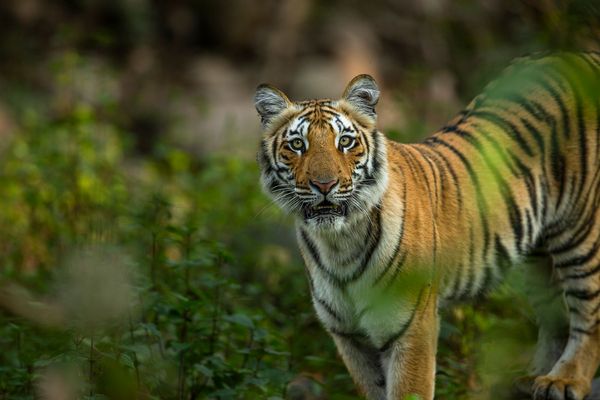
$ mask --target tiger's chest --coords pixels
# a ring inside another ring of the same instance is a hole
[[[411,296],[405,296],[392,293],[385,293],[364,282],[353,283],[343,287],[333,285],[324,280],[313,278],[312,300],[317,316],[326,329],[334,333],[346,336],[356,336],[365,339],[371,344],[379,348],[383,347],[388,340],[404,329],[411,316],[414,305]]]
[[[370,217],[351,225],[347,230],[333,234],[310,231],[301,224],[297,224],[297,240],[309,274],[313,304],[319,319],[330,332],[364,338],[373,346],[380,348],[410,324],[422,288],[430,282],[431,276],[426,272],[431,265],[431,252],[426,244],[427,232],[424,228],[420,232],[422,245],[418,248],[403,240],[405,233],[404,203],[397,198],[390,195],[381,206],[373,209]]]
[[[328,251],[305,235],[299,234],[299,241],[309,275],[313,303],[317,316],[328,331],[340,335],[357,337],[378,348],[384,347],[387,341],[407,326],[414,308],[414,293],[405,291],[404,288],[386,285],[384,279],[379,283],[378,278],[389,263],[390,256],[384,239],[380,238],[380,242],[374,245],[367,242],[362,247],[356,246],[356,250],[348,249],[342,254],[355,254],[355,257],[341,257]]]

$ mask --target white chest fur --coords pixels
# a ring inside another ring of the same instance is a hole
[[[314,307],[320,320],[328,331],[345,335],[359,335],[376,347],[380,348],[407,326],[413,314],[418,295],[410,286],[394,284],[398,281],[397,269],[403,266],[394,264],[399,258],[397,254],[405,249],[400,249],[399,243],[402,230],[402,220],[393,218],[383,223],[380,217],[375,228],[373,223],[354,227],[350,233],[333,235],[325,237],[316,233],[307,231],[304,227],[298,225],[298,239],[309,275]],[[389,279],[393,273],[396,279]]]

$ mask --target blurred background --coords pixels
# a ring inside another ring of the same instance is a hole
[[[546,50],[600,50],[600,4],[593,0],[425,0],[421,1],[209,0],[6,0],[0,3],[0,392],[0,399],[352,399],[359,398],[332,344],[313,315],[304,272],[295,243],[292,224],[260,191],[254,158],[261,133],[252,100],[255,87],[266,80],[284,90],[293,99],[340,96],[347,82],[358,73],[375,75],[383,93],[378,107],[380,128],[396,141],[413,142],[443,125],[515,57]],[[488,302],[453,307],[445,312],[438,359],[437,397],[444,399],[499,399],[508,388],[510,379],[524,370],[536,335],[530,311],[521,296],[522,280],[516,271]]]

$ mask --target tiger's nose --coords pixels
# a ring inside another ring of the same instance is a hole
[[[339,180],[333,180],[322,182],[324,181],[318,180],[310,180],[311,184],[318,188],[321,193],[323,194],[327,194],[335,184],[337,184]]]

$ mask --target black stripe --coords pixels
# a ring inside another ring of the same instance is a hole
[[[579,219],[586,222],[582,223],[577,230],[577,231],[570,235],[572,239],[557,247],[552,249],[552,253],[556,255],[572,251],[588,239],[588,235],[595,225],[589,223],[589,218],[591,214],[595,214],[595,210],[590,209],[587,218]],[[552,236],[552,238],[559,236],[566,232],[559,231],[560,235],[558,234]]]
[[[380,242],[382,232],[381,219],[381,206],[379,203],[375,208],[375,221],[372,221],[369,230],[369,235],[371,238],[370,244],[363,258],[360,266],[350,277],[343,279],[344,283],[352,282],[360,278],[368,266],[373,254],[378,246]]]
[[[467,131],[460,131],[458,136],[464,139],[476,149],[477,149],[484,162],[492,173],[496,182],[499,186],[500,192],[506,205],[510,220],[511,227],[513,231],[515,241],[518,252],[521,253],[521,242],[523,238],[523,223],[520,210],[516,202],[512,191],[507,183],[503,178],[497,167],[493,164],[485,154],[482,143],[477,138]]]
[[[407,250],[406,252],[403,252],[398,262],[394,264],[396,267],[387,282],[385,286],[384,290],[388,290],[393,285],[398,274],[401,271],[408,254]]]
[[[319,110],[320,113],[326,115],[339,118],[340,114],[337,112],[333,110],[328,109],[323,107],[320,107]]]
[[[373,155],[372,153],[373,159],[373,168],[372,175],[374,175],[378,172],[381,167],[379,149],[381,145],[380,140],[382,139],[382,135],[377,131],[375,129],[372,133],[372,137],[374,138]]]
[[[492,285],[493,278],[493,274],[491,265],[486,265],[483,269],[484,279],[483,277],[482,282],[478,289],[478,291],[477,295],[482,296],[484,296],[488,292]]]
[[[580,163],[580,169],[577,176],[581,178],[579,187],[576,195],[574,191],[572,194],[575,199],[580,198],[583,190],[584,190],[588,172],[587,164],[586,127],[583,109],[583,102],[588,99],[582,99],[582,90],[585,90],[584,86],[590,84],[586,79],[585,83],[581,78],[581,74],[583,73],[581,64],[576,61],[581,59],[574,55],[568,55],[562,58],[571,73],[567,75],[567,80],[573,93],[573,97],[575,104],[576,122],[577,126],[579,150],[578,156]]]
[[[278,134],[274,139],[272,151],[272,155],[273,159],[275,172],[277,177],[283,182],[287,182],[288,180],[284,177],[286,176],[282,176],[282,172],[286,172],[286,169],[279,167],[277,163],[278,159],[279,149],[279,147],[285,145],[277,140],[282,138]]]
[[[578,90],[574,88],[576,107],[576,111],[579,139],[579,150],[580,170],[577,176],[580,178],[580,183],[579,188],[575,197],[576,199],[580,198],[581,194],[584,189],[588,173],[588,168],[587,164],[588,160],[586,126],[583,112],[581,94]]]
[[[486,255],[489,248],[489,230],[487,218],[487,205],[484,198],[479,180],[472,166],[466,157],[457,148],[443,140],[441,137],[433,136],[426,141],[433,144],[442,146],[446,148],[459,158],[466,169],[476,192],[478,211],[482,225],[484,240],[483,254]]]
[[[597,204],[600,200],[600,191],[596,190],[593,197],[590,196],[592,190],[597,189],[598,180],[600,177],[600,169],[598,169],[595,174],[591,185],[590,185],[586,194],[586,203],[582,206],[586,209],[585,214],[577,219],[580,223],[575,232],[570,235],[571,240],[556,248],[552,248],[553,254],[558,254],[573,250],[586,240],[589,233],[595,225],[588,222],[596,215]],[[557,237],[565,233],[562,230],[549,237]]]
[[[314,113],[315,111],[315,107],[313,106],[311,107],[307,107],[302,113],[297,116],[297,118],[300,118],[304,120],[308,120],[308,117],[309,115]]]
[[[326,327],[329,333],[347,339],[351,341],[355,344],[358,344],[369,339],[367,335],[361,332],[347,332],[339,331],[335,329],[330,327]]]
[[[496,259],[496,263],[502,270],[506,270],[510,265],[510,256],[509,252],[502,242],[498,234],[495,234],[495,250],[497,258]]]
[[[289,128],[286,132],[284,136],[286,140],[289,136],[293,135],[297,135],[301,137],[306,137],[297,129],[300,128],[304,125],[307,120],[306,116],[301,118],[298,118],[299,123],[296,125],[296,129],[293,129]]]
[[[393,267],[397,265],[401,266],[396,262],[400,249],[401,241],[399,240],[396,244],[396,245],[388,262],[388,263],[383,269],[377,276],[373,282],[374,285],[378,284],[392,267]],[[403,234],[403,227],[400,232],[400,236],[404,235]]]
[[[568,312],[575,315],[582,316],[582,314],[580,310],[574,307],[570,306],[569,308],[568,306]]]
[[[373,137],[373,148],[370,152],[370,145],[368,141],[367,135],[365,133],[361,133],[365,140],[364,140],[366,147],[367,154],[365,178],[357,184],[357,188],[359,184],[365,186],[372,186],[376,184],[375,174],[379,172],[379,156],[377,153],[379,144],[377,138]],[[372,166],[372,170],[369,169],[369,164],[373,165]]]
[[[557,169],[556,172],[559,175],[555,175],[555,179],[558,186],[557,200],[555,208],[555,211],[559,211],[562,204],[564,200],[566,194],[567,180],[566,166],[565,157],[559,153],[557,160],[553,160],[553,169],[554,167],[554,162]]]
[[[594,308],[591,314],[592,315],[597,315],[598,312],[600,312],[600,301]]]
[[[570,274],[562,278],[561,281],[572,280],[584,279],[596,274],[600,272],[600,264],[597,265],[597,266],[592,269],[585,272]]]
[[[464,289],[459,298],[460,299],[466,298],[474,294],[473,292],[475,285],[475,272],[476,266],[474,261],[475,257],[475,241],[473,229],[471,227],[470,231],[469,244],[469,261],[467,266],[468,270],[468,274],[467,281],[465,285]]]
[[[496,152],[500,157],[504,163],[509,169],[512,175],[516,177],[520,177],[519,171],[516,169],[511,161],[517,159],[513,152],[503,144],[497,141],[488,131],[484,129],[480,126],[476,124],[474,124],[477,133],[484,137],[493,147]],[[466,133],[472,136],[471,134],[463,130],[457,132],[458,136],[463,135]]]
[[[551,134],[554,139],[557,136],[556,129],[556,119],[545,109],[543,105],[532,99],[530,101],[531,105],[537,109],[550,129]],[[546,168],[546,161],[544,155],[546,152],[546,148],[545,141],[542,141],[542,147],[540,147],[541,158],[540,163],[542,167],[542,175],[540,178],[540,184],[547,187],[543,182],[547,182],[548,172]],[[538,220],[542,220],[545,217],[547,208],[547,190],[542,190],[541,197],[542,195],[542,204],[541,213],[535,213]],[[553,150],[558,152],[558,145]],[[533,177],[530,181],[534,182]],[[536,202],[533,204],[537,204],[537,200]]]
[[[418,298],[413,310],[409,319],[402,327],[398,332],[391,335],[391,336],[379,349],[380,352],[384,352],[388,350],[394,342],[404,335],[404,334],[410,326],[414,318],[419,306],[422,299],[424,289],[421,289],[419,293]]]
[[[279,139],[281,139],[280,135],[276,135],[273,140],[272,151],[272,158],[276,166],[277,166],[277,157],[279,146]]]
[[[600,170],[598,170],[595,175],[589,188],[589,191],[594,190],[596,191],[592,199],[589,192],[586,195],[586,201],[582,207],[587,210],[583,216],[578,216],[575,220],[580,222],[580,225],[576,225],[577,231],[570,235],[571,240],[552,250],[557,253],[566,252],[573,249],[587,239],[587,233],[590,232],[594,225],[588,222],[595,217],[600,199],[600,191],[597,190],[597,186],[598,178],[600,178]],[[568,225],[568,220],[567,223],[557,224],[557,230],[546,237],[555,239],[565,234],[565,232],[561,227]]]
[[[432,193],[437,192],[437,190],[432,190],[429,180],[427,178],[426,173],[421,163],[415,157],[410,150],[412,150],[412,147],[405,149],[402,147],[399,149],[404,153],[405,159],[409,165],[409,169],[410,169],[415,179],[415,182],[424,182],[427,186],[427,194],[429,198],[429,201],[433,209],[435,204],[432,197]],[[420,171],[420,175],[416,173],[414,168],[411,166],[415,166]]]
[[[584,301],[590,301],[596,299],[600,294],[600,289],[597,290],[593,292],[590,292],[586,290],[575,289],[572,289],[565,291],[565,296],[573,298]]]
[[[433,172],[433,165],[434,163],[439,174],[440,184],[440,192],[435,194],[437,195],[448,196],[450,188],[447,175],[447,171],[445,171],[445,165],[441,165],[447,163],[447,160],[443,160],[438,153],[428,146],[424,145],[424,146],[418,148],[421,152],[425,152],[428,156],[426,158],[430,164]],[[463,200],[458,196],[459,204]],[[456,181],[453,182],[456,184]],[[457,196],[459,195],[457,192]]]
[[[400,228],[397,241],[396,246],[389,261],[387,266],[383,270],[376,278],[373,283],[375,285],[386,275],[390,268],[392,268],[395,264],[397,267],[394,276],[401,267],[404,261],[406,255],[406,251],[399,263],[396,259],[400,250],[401,244],[403,240],[405,228],[405,222],[403,221]],[[403,189],[402,201],[403,205],[406,205],[407,188],[406,187],[406,180],[403,179]]]
[[[258,156],[260,160],[260,164],[265,168],[264,173],[265,174],[267,175],[273,173],[276,167],[271,164],[271,160],[269,159],[268,154],[267,144],[265,140],[264,139],[261,143],[260,150]]]
[[[510,93],[506,99],[509,102],[514,103],[521,108],[519,111],[524,112],[539,121],[550,125],[550,121],[554,118],[539,104],[530,99],[527,99],[519,93]],[[519,117],[519,120],[526,129],[528,133],[532,136],[540,149],[540,154],[543,154],[545,145],[543,136],[538,129],[533,126],[526,118]],[[515,109],[504,104],[499,103],[486,106],[493,113],[500,109],[509,114],[510,115],[515,114]]]
[[[314,298],[318,303],[320,305],[326,310],[328,314],[332,316],[337,322],[342,323],[343,321],[342,317],[337,313],[333,309],[331,305],[324,300],[315,296]]]
[[[567,109],[566,105],[562,99],[562,95],[553,87],[551,83],[546,80],[545,77],[548,77],[552,79],[552,81],[560,87],[564,89],[564,86],[562,85],[558,76],[552,76],[549,69],[544,77],[542,76],[534,77],[535,81],[550,94],[551,98],[556,102],[560,109],[562,115],[563,129],[563,134],[567,139],[570,135],[570,131],[569,127],[570,123],[570,118]]]
[[[595,334],[597,329],[600,324],[600,319],[597,319],[592,325],[587,328],[575,327],[573,327],[569,330],[572,332],[585,335],[590,335]]]
[[[411,160],[411,158],[408,151],[404,148],[405,147],[401,145],[397,147],[400,153],[401,152],[411,174],[415,179],[418,182],[422,181],[421,180],[417,173]]]
[[[433,182],[434,188],[433,192],[435,196],[436,200],[432,205],[434,212],[434,217],[436,214],[438,204],[439,206],[439,201],[438,196],[441,190],[442,190],[441,185],[438,189],[438,179],[435,166],[433,162],[421,151],[420,154],[428,165],[431,171],[431,174],[433,178]],[[434,241],[436,239],[434,236]],[[418,148],[414,148],[418,150]],[[435,257],[435,251],[434,254]],[[435,229],[435,224],[434,227]]]
[[[507,133],[511,138],[519,144],[521,149],[529,156],[533,156],[534,154],[531,148],[522,136],[518,128],[511,122],[503,118],[497,114],[493,112],[489,111],[474,111],[472,115],[478,118],[489,122],[494,124],[499,127],[502,131]]]
[[[314,243],[310,239],[304,229],[301,229],[301,238],[308,249],[312,258],[315,263],[317,267],[326,277],[329,282],[333,284],[337,287],[341,287],[342,285],[339,279],[326,268],[322,263],[320,255]]]
[[[594,258],[600,248],[600,237],[598,237],[589,250],[584,254],[580,256],[573,257],[569,259],[559,262],[555,263],[555,268],[560,269],[571,267],[575,268],[576,267],[581,267],[586,264]]]
[[[457,194],[458,201],[459,205],[459,209],[462,210],[463,206],[463,199],[462,190],[456,171],[452,165],[444,155],[444,154],[440,152],[435,150],[428,142],[424,143],[427,147],[427,149],[439,159],[443,162],[445,169],[449,172],[452,177],[454,189]],[[441,174],[442,176],[445,174]]]
[[[532,243],[536,242],[535,241],[533,235],[533,226],[532,221],[531,214],[529,210],[525,210],[526,223],[527,229],[527,246],[530,247]]]
[[[599,69],[599,66],[594,63],[590,58],[590,54],[581,52],[582,53],[579,52],[572,54],[577,57],[582,61],[588,66],[588,73],[594,74],[598,73]]]
[[[540,221],[545,221],[548,210],[548,204],[549,186],[547,176],[543,173],[539,177],[540,184],[540,188],[542,201],[540,214]]]
[[[516,165],[520,174],[523,178],[523,182],[525,183],[529,198],[529,204],[531,204],[533,215],[535,221],[539,221],[542,217],[539,212],[538,203],[537,185],[536,184],[535,179],[530,169],[526,165],[522,163],[520,159],[511,154],[512,160]],[[529,243],[532,243],[537,239],[530,236]],[[544,193],[542,190],[542,195]]]
[[[542,135],[538,129],[534,127],[531,123],[524,118],[520,117],[520,121],[529,133],[531,134],[538,145],[540,151],[539,154],[540,155],[542,159],[545,152],[545,146],[544,139]]]
[[[541,104],[533,99],[524,97],[522,93],[511,93],[506,99],[517,104],[524,111],[533,117],[537,121],[546,123],[549,125],[551,120],[555,119],[548,110]],[[511,110],[505,108],[506,112],[510,112]],[[522,121],[525,120],[524,118],[521,118]]]

